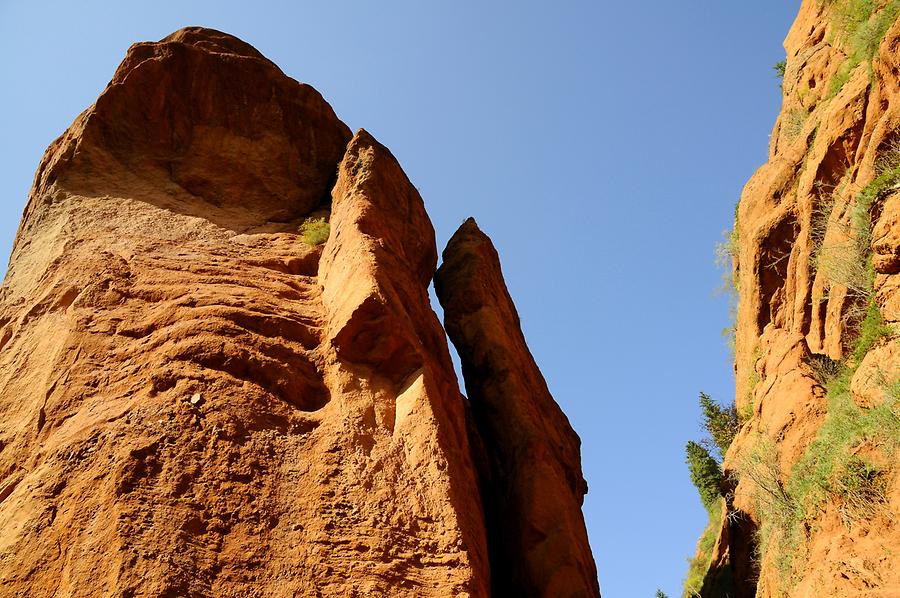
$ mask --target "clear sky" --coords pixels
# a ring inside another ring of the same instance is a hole
[[[5,264],[33,176],[45,147],[101,92],[132,42],[158,39],[185,25],[203,25],[235,34],[256,47],[290,75],[317,88],[351,128],[365,127],[392,150],[424,197],[441,247],[466,216],[473,215],[496,245],[531,348],[555,396],[582,438],[584,469],[590,488],[584,510],[605,598],[652,597],[657,587],[676,597],[706,516],[684,466],[683,443],[698,435],[697,393],[701,388],[722,401],[733,398],[733,374],[720,330],[728,324],[726,300],[713,294],[721,279],[713,264],[713,247],[731,222],[743,183],[766,158],[768,139],[781,99],[772,65],[784,57],[782,44],[800,0],[743,2],[647,0],[640,2],[576,1],[500,2],[396,0],[386,1],[277,2],[183,1],[125,2],[0,0],[0,127],[3,151],[0,163],[0,262]]]

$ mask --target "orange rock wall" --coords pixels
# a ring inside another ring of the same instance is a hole
[[[491,595],[491,565],[476,460],[485,456],[470,445],[467,402],[459,391],[443,329],[431,308],[427,291],[438,261],[433,231],[421,198],[389,151],[362,129],[354,136],[315,90],[288,77],[245,42],[212,30],[189,27],[159,42],[133,45],[105,92],[48,150],[37,172],[0,298],[0,596],[384,596],[483,597]],[[323,247],[305,244],[297,228],[309,216],[329,218],[332,232]],[[567,516],[583,525],[579,503]]]
[[[891,23],[873,58],[852,70],[845,84],[832,97],[831,84],[852,53],[835,20],[842,1],[805,0],[785,42],[787,58],[781,112],[771,136],[769,159],[746,184],[737,210],[735,227],[734,270],[739,300],[736,328],[736,404],[746,420],[725,459],[726,474],[733,476],[762,443],[774,445],[774,462],[784,482],[818,433],[829,409],[823,376],[817,364],[831,363],[826,358],[846,363],[859,331],[861,295],[832,272],[827,252],[852,245],[852,214],[860,192],[882,172],[892,145],[900,141],[900,22]],[[840,521],[833,503],[809,515],[798,551],[803,554],[789,580],[765,552],[753,557],[759,540],[754,534],[764,518],[754,500],[754,482],[744,475],[736,486],[727,483],[732,512],[740,515],[724,522],[710,571],[732,566],[739,596],[886,596],[900,593],[900,476],[890,477],[888,509],[876,517],[848,526]],[[900,321],[900,245],[897,225],[900,195],[888,188],[878,195],[869,211],[875,298],[887,324]],[[899,372],[897,338],[879,340],[852,378],[853,400],[864,406],[866,394],[883,399],[883,385],[877,378],[893,379]],[[866,365],[877,361],[881,375]],[[887,3],[876,3],[876,16]],[[885,464],[892,472],[900,462]],[[708,585],[703,595],[714,596]],[[864,258],[855,261],[865,269]]]

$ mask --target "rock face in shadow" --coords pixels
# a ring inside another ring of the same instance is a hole
[[[418,193],[390,152],[362,129],[353,136],[314,89],[292,80],[245,42],[217,31],[189,27],[155,43],[135,44],[100,98],[46,151],[32,189],[0,298],[0,596],[394,596],[479,598],[491,595],[491,565],[476,461],[485,457],[470,441],[468,403],[459,391],[443,329],[430,305],[427,291],[438,261],[433,229]],[[324,246],[307,245],[297,227],[308,216],[330,219],[331,233]],[[584,491],[576,460],[564,479],[547,479]],[[567,577],[572,569],[561,561],[556,577]],[[583,530],[570,541],[581,548]]]
[[[500,596],[549,597],[600,596],[596,571],[580,509],[588,487],[581,474],[580,440],[553,399],[525,341],[516,310],[506,288],[497,251],[471,218],[454,234],[443,254],[444,261],[435,278],[436,291],[445,313],[445,327],[460,356],[466,389],[472,409],[473,436],[483,445],[487,462],[481,473],[481,487],[485,506],[494,594]]]

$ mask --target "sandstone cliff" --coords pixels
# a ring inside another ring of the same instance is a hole
[[[548,393],[518,331],[472,320],[460,326],[463,355],[490,353],[500,360],[483,367],[466,383],[479,398],[473,414],[458,387],[443,329],[430,307],[427,290],[438,263],[434,234],[422,200],[390,152],[363,130],[353,135],[316,91],[291,79],[246,43],[213,30],[187,28],[160,41],[133,45],[105,91],[47,151],[36,174],[0,298],[0,596],[491,596],[538,596],[600,596],[580,509],[583,492],[577,437]],[[310,215],[331,221],[325,245],[307,245],[297,229]],[[470,256],[458,255],[452,284],[472,289],[481,273],[465,269]],[[458,297],[442,295],[448,314],[466,312],[466,297]],[[511,433],[497,422],[505,416],[531,427]],[[498,266],[490,274],[490,289],[505,289]],[[510,381],[503,362],[527,368]],[[505,294],[499,304],[508,319],[515,310]],[[524,557],[523,569],[510,572],[509,557]],[[536,455],[541,467],[532,471],[522,455]]]
[[[748,181],[737,209],[732,244],[734,281],[739,297],[736,326],[736,404],[740,428],[724,458],[724,509],[715,546],[706,558],[708,571],[700,593],[705,596],[900,596],[900,384],[900,348],[896,337],[900,311],[900,43],[900,2],[849,0],[804,0],[798,17],[786,39],[782,110],[771,136],[769,161]]]

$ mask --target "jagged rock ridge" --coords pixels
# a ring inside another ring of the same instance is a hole
[[[488,596],[505,594],[499,575],[517,587],[516,595],[550,596],[576,561],[581,578],[564,583],[568,596],[599,596],[579,505],[583,493],[577,439],[548,394],[543,399],[550,421],[534,432],[566,443],[553,462],[565,473],[558,516],[574,534],[538,528],[553,544],[533,539],[528,549],[566,552],[569,541],[578,559],[551,560],[510,576],[493,558],[483,504],[495,504],[493,486],[477,470],[503,440],[478,431],[455,378],[443,330],[428,302],[427,287],[438,264],[434,234],[421,198],[390,152],[363,130],[353,135],[316,91],[291,79],[246,43],[217,31],[188,27],[158,42],[133,45],[102,96],[48,149],[37,173],[0,296],[0,577],[0,594],[33,596]],[[329,217],[332,232],[323,247],[306,245],[296,230],[307,216]],[[541,499],[553,497],[553,477]]]

